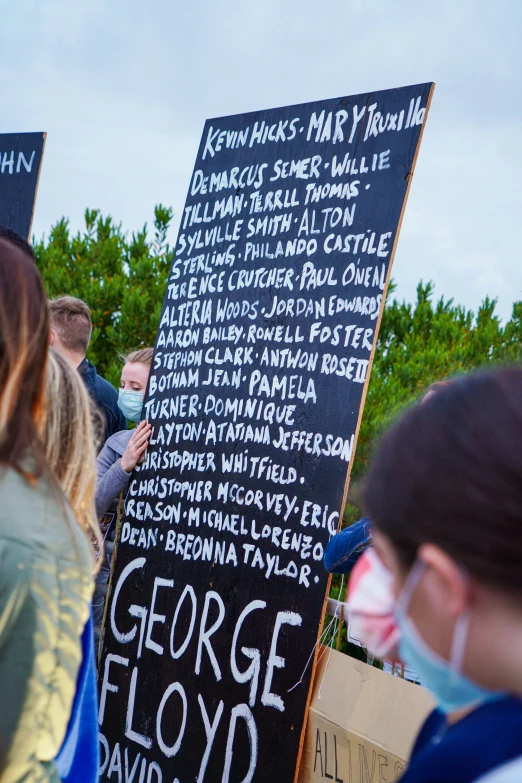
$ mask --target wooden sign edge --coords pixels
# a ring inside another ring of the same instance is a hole
[[[383,314],[395,255],[406,206],[427,119],[436,82],[431,82],[426,104],[426,109],[416,146],[410,171],[407,174],[408,180],[391,252],[384,292],[376,327],[374,344],[371,351],[367,373],[360,404],[352,454],[355,456],[357,443],[373,364],[374,355]],[[317,643],[312,662],[312,670],[297,758],[294,779],[294,783],[298,783],[298,778],[303,752],[316,671],[321,644]],[[321,637],[332,578],[331,573],[328,578],[322,612],[318,628],[317,642]],[[351,470],[355,459],[351,459],[348,466],[339,520],[338,532],[342,524],[342,511],[345,505],[350,482]]]
[[[30,223],[27,238],[29,242],[31,239],[31,235],[34,216],[35,209],[39,186],[42,166],[46,143],[47,136],[47,132],[42,132],[42,146],[40,159],[35,189],[32,206]]]

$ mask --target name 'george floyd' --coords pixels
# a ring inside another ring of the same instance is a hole
[[[310,662],[322,620],[328,580],[323,564],[324,547],[338,528],[397,237],[433,87],[421,85],[210,120],[206,123],[190,184],[162,310],[144,413],[154,428],[146,458],[133,474],[125,503],[100,664],[100,705],[101,779],[108,782],[292,783],[298,762],[313,666]]]

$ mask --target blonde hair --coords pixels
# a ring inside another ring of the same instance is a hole
[[[141,363],[150,366],[152,362],[154,350],[152,347],[146,347],[131,352],[123,357],[124,363]]]
[[[78,523],[85,533],[93,547],[95,562],[101,563],[100,556],[103,551],[103,541],[95,509],[96,473],[96,449],[98,422],[101,435],[101,418],[92,404],[81,377],[70,362],[50,349],[47,367],[46,388],[47,415],[42,436],[46,460],[71,507]]]

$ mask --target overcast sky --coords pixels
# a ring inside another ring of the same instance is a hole
[[[0,132],[48,131],[33,231],[40,238],[64,214],[75,231],[82,226],[85,207],[102,209],[131,231],[151,222],[154,204],[161,202],[181,214],[205,118],[430,81],[437,84],[421,148],[392,273],[401,298],[413,299],[418,280],[434,280],[437,292],[475,309],[486,295],[498,298],[500,315],[509,317],[513,300],[522,299],[522,266],[520,257],[522,210],[521,2],[517,0],[265,0],[147,0],[0,0],[0,76],[2,108]]]

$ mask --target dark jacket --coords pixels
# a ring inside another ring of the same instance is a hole
[[[512,777],[501,777],[499,767],[522,757],[522,700],[512,696],[498,694],[498,699],[481,703],[454,723],[448,725],[446,716],[437,708],[428,716],[413,746],[407,768],[400,780],[408,783],[494,783],[498,777],[485,774],[497,770],[499,783],[521,783],[520,770],[514,768]]]
[[[82,377],[88,392],[94,402],[98,408],[103,414],[105,419],[105,429],[104,442],[113,434],[126,428],[126,420],[118,405],[118,394],[114,388],[110,383],[97,373],[96,367],[85,358],[78,367],[78,371]]]
[[[371,538],[370,521],[368,517],[363,517],[362,519],[332,537],[329,542],[325,550],[324,559],[325,569],[329,572],[339,574],[346,574],[350,573],[358,558],[362,553],[370,544]]]

